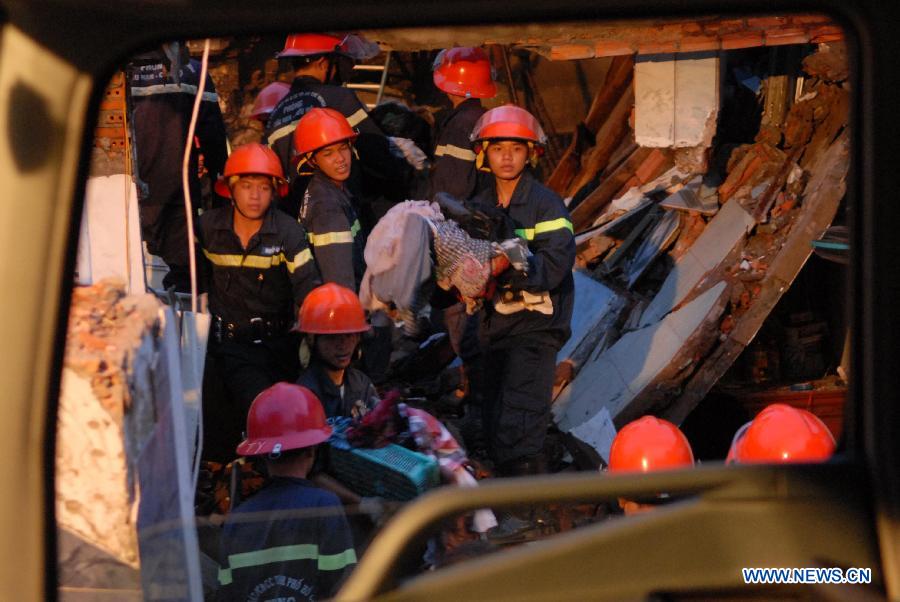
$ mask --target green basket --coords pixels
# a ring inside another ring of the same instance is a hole
[[[384,447],[376,449],[364,448],[343,449],[339,447],[330,446],[330,473],[359,495],[367,497],[375,496],[391,500],[405,501],[412,499],[439,484],[439,467],[436,459],[395,444],[389,444]]]

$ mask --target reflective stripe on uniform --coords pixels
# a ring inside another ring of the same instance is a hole
[[[476,155],[472,150],[459,147],[451,144],[439,145],[436,148],[434,153],[435,157],[444,156],[450,156],[465,161],[475,161]]]
[[[514,229],[517,236],[526,240],[533,240],[538,235],[558,230],[566,229],[574,233],[572,222],[566,218],[558,218],[558,219],[535,223],[534,228],[518,229]]]
[[[183,83],[179,84],[169,83],[171,84],[159,84],[147,86],[137,86],[131,88],[131,96],[143,97],[164,94],[185,93],[196,95],[198,91],[198,87],[193,85]],[[203,92],[202,100],[207,101],[218,102],[218,95],[214,92]]]
[[[329,555],[320,555],[317,544],[296,544],[298,545],[281,546],[255,551],[230,555],[227,560],[228,568],[219,569],[218,580],[221,585],[227,585],[233,582],[232,570],[236,569],[254,567],[272,563],[302,560],[317,560],[318,570],[323,571],[332,571],[341,570],[357,561],[355,551],[351,548],[337,554]]]
[[[349,231],[340,231],[321,234],[308,233],[309,242],[315,247],[321,247],[333,244],[347,244],[352,243],[359,232],[361,228],[359,221],[355,220]]]
[[[273,146],[275,142],[283,137],[292,133],[296,127],[297,121],[294,121],[287,125],[281,127],[269,134],[267,139],[270,146]]]
[[[226,267],[240,267],[256,269],[266,269],[285,263],[288,270],[291,273],[312,259],[312,255],[309,249],[305,249],[294,256],[293,260],[288,260],[283,252],[276,255],[267,256],[230,254],[218,254],[212,253],[204,249],[202,253],[215,265]]]
[[[347,121],[348,121],[351,127],[356,127],[360,123],[366,119],[368,115],[364,108],[362,108],[357,111],[351,115],[347,117]]]

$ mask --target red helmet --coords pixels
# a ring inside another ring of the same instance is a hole
[[[794,408],[785,404],[777,403],[766,407],[749,423],[736,432],[726,463],[773,463],[818,462],[827,460],[835,451],[835,440],[825,424],[817,417],[806,410]]]
[[[494,74],[487,54],[480,48],[458,47],[441,51],[435,61],[433,79],[436,86],[444,92],[458,96],[481,98],[490,98],[496,96],[497,88],[494,79]]]
[[[610,449],[609,468],[610,472],[648,472],[694,466],[694,458],[689,442],[683,433],[673,423],[651,416],[644,416],[623,427],[616,436]]]
[[[257,143],[249,143],[236,148],[227,159],[224,169],[224,174],[215,184],[215,192],[227,198],[231,198],[231,191],[228,185],[228,179],[232,176],[239,175],[261,175],[270,176],[276,181],[278,194],[284,196],[288,193],[288,188],[278,156],[267,146]]]
[[[309,447],[322,443],[330,437],[332,429],[326,422],[325,412],[320,401],[313,392],[303,386],[282,382],[271,386],[260,393],[253,401],[248,413],[246,439],[239,444],[236,451],[240,456],[253,456]]]
[[[528,111],[514,105],[509,104],[487,110],[476,123],[470,136],[470,141],[477,142],[493,139],[514,139],[527,141],[535,144],[542,145],[546,143],[546,136],[537,120]]]
[[[343,53],[343,42],[344,38],[332,35],[319,33],[304,33],[300,34],[291,34],[286,39],[285,45],[282,51],[276,55],[279,58],[296,56],[300,57],[322,55],[332,53]]]
[[[293,143],[296,153],[301,156],[314,152],[324,147],[343,141],[354,141],[358,134],[350,125],[346,117],[334,108],[311,108],[304,114],[298,122],[293,135]]]
[[[304,300],[299,311],[298,331],[313,334],[342,334],[367,332],[369,328],[365,318],[364,310],[356,294],[352,291],[334,283],[326,283],[310,292]]]
[[[264,121],[277,105],[288,93],[290,89],[290,85],[284,82],[273,82],[262,89],[256,97],[250,116]]]

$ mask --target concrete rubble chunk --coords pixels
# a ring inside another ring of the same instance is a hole
[[[737,202],[729,202],[724,205],[685,254],[675,265],[651,303],[644,312],[641,321],[641,326],[647,326],[659,320],[685,300],[698,284],[702,282],[708,273],[715,269],[744,238],[749,230],[755,225],[755,220]]]
[[[554,418],[560,430],[568,432],[589,421],[604,408],[618,425],[622,414],[635,400],[652,395],[655,381],[670,370],[680,371],[686,353],[693,353],[692,345],[703,325],[716,321],[721,316],[728,298],[726,282],[719,282],[691,302],[655,324],[626,334],[596,359],[584,366],[578,376],[560,395],[553,407]]]

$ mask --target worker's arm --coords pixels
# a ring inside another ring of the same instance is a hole
[[[317,267],[324,282],[333,282],[356,292],[357,288],[353,264],[354,236],[359,230],[359,221],[350,224],[345,213],[339,207],[331,206],[321,201],[308,216],[307,225]]]
[[[322,283],[321,279],[309,246],[306,231],[298,222],[292,220],[283,222],[287,224],[288,230],[285,234],[283,252],[288,273],[291,282],[294,300],[298,309],[307,294]]]
[[[537,220],[533,227],[517,233],[526,239],[533,254],[528,260],[527,275],[514,270],[506,270],[499,280],[509,284],[513,290],[525,290],[535,293],[554,290],[572,270],[575,258],[575,244],[570,216],[562,201],[554,195],[535,199],[540,203]]]

